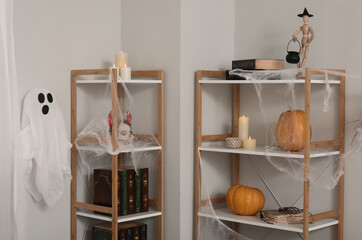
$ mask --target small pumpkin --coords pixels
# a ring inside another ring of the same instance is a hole
[[[294,110],[289,106],[290,110],[282,113],[279,118],[277,125],[276,132],[276,139],[279,146],[281,148],[288,151],[299,151],[304,149],[304,142],[305,116],[305,112],[302,110]],[[312,135],[312,130],[310,127],[310,133],[311,131],[310,138]]]
[[[239,184],[237,184],[230,187],[226,195],[226,201],[227,205],[232,212],[236,214],[245,215],[254,215],[261,211],[264,207],[265,199],[264,195],[259,189],[246,186]]]

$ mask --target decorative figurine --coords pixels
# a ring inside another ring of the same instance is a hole
[[[296,37],[302,30],[303,35],[302,40],[302,46],[299,53],[300,60],[298,64],[298,68],[304,68],[308,55],[309,49],[309,45],[312,41],[313,40],[315,35],[313,30],[311,26],[309,26],[308,21],[310,17],[313,17],[313,15],[308,13],[307,9],[305,8],[303,13],[302,14],[298,14],[298,17],[302,17],[303,19],[304,24],[300,27],[298,29],[292,36],[292,40],[295,42],[297,41],[297,37]],[[304,54],[303,58],[302,59],[303,52]],[[301,75],[301,73],[298,73],[298,75]]]

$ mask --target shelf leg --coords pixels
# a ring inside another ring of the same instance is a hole
[[[345,76],[341,76],[340,79],[340,116],[339,125],[340,123],[339,130],[339,136],[341,144],[339,150],[340,152],[339,165],[342,171],[344,171],[344,160],[342,156],[343,156],[345,150],[344,147],[345,145],[344,141],[345,125]],[[343,240],[343,233],[344,211],[344,175],[342,175],[339,180],[338,189],[338,204],[339,212],[338,221],[339,219],[338,226],[338,240]]]
[[[303,217],[303,240],[309,240],[309,185],[310,163],[310,124],[310,108],[311,80],[311,70],[307,68],[306,70],[305,85],[305,123],[304,134],[305,138],[304,169],[304,191],[303,212],[304,216]]]
[[[164,180],[163,167],[163,133],[164,127],[163,129],[164,111],[163,104],[164,100],[163,83],[163,71],[159,71],[158,74],[158,80],[162,80],[162,81],[158,86],[158,132],[157,139],[162,148],[158,156],[158,195],[157,208],[162,214],[158,218],[158,240],[163,240],[163,220],[164,216],[163,209],[163,184]]]
[[[233,137],[238,137],[238,123],[239,115],[240,99],[240,95],[239,84],[234,84],[233,87]],[[239,182],[239,154],[233,154],[233,165],[232,163],[233,178],[232,185],[238,184]],[[232,229],[237,232],[239,231],[239,224],[237,223],[232,223]]]
[[[118,240],[118,155],[112,155],[112,240]],[[118,90],[117,92],[118,84],[117,85],[118,77],[118,68],[113,68],[111,73],[112,75],[112,118],[113,122],[112,127],[112,144],[114,152],[118,149],[118,115],[119,111],[118,100]]]
[[[199,231],[199,219],[198,214],[200,210],[201,188],[201,178],[200,157],[198,148],[201,146],[202,138],[202,86],[199,82],[202,78],[202,72],[197,70],[196,77],[196,101],[195,112],[196,120],[195,118],[196,127],[195,132],[196,130],[195,149],[195,200],[194,223],[194,239],[197,240]]]
[[[76,105],[77,99],[77,76],[72,73],[71,76],[71,143],[73,144],[71,152],[71,172],[72,176],[71,185],[71,240],[76,240],[77,236],[77,210],[76,206],[77,198],[77,152],[76,147],[74,143],[77,135],[77,103]]]

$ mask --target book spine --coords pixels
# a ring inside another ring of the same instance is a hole
[[[111,240],[112,238],[112,233],[109,231],[101,229],[95,228],[93,227],[92,235],[92,239],[95,240]]]
[[[232,61],[232,67],[233,71],[235,69],[252,70],[255,70],[256,65],[254,64],[256,63],[255,59],[252,59],[248,60],[242,60]]]
[[[141,227],[137,226],[133,228],[133,240],[140,240],[140,228]]]
[[[126,240],[133,240],[133,230],[131,226],[130,228],[128,228],[124,231],[126,231]]]
[[[119,213],[120,216],[123,216],[128,214],[128,179],[127,170],[119,170],[119,180],[120,184],[119,193],[119,200],[120,204]]]
[[[149,188],[148,175],[148,168],[145,168],[141,170],[142,176],[142,191],[141,189],[142,195],[142,202],[141,211],[143,212],[147,212],[149,207],[149,197],[148,192]]]
[[[135,171],[132,169],[128,170],[127,169],[128,175],[128,214],[133,214],[135,211],[135,206],[134,202],[135,194],[134,188],[135,182]]]
[[[142,169],[137,169],[136,173],[135,174],[135,200],[134,198],[135,206],[135,213],[139,213],[141,212],[142,204]]]
[[[99,205],[110,207],[112,206],[111,198],[112,190],[112,182],[111,173],[112,172],[99,169],[95,169],[94,172],[94,204]],[[103,214],[105,213],[100,213]]]
[[[120,229],[118,233],[118,239],[122,240],[126,240],[127,239],[126,236],[126,230],[124,229]]]
[[[147,240],[147,226],[148,225],[144,224],[139,227],[140,228],[139,232],[140,230],[140,240]]]

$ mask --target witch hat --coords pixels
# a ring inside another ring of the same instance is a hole
[[[308,11],[305,7],[303,14],[299,14],[296,16],[301,17],[302,17],[306,15],[310,17],[314,17],[313,16],[311,13],[310,15]]]

